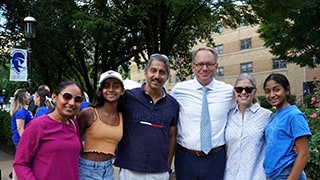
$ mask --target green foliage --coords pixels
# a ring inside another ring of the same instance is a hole
[[[309,108],[304,110],[304,111],[307,116],[309,125],[312,135],[311,139],[309,140],[309,144],[310,158],[307,164],[305,169],[308,177],[314,179],[320,179],[320,171],[319,173],[320,165],[320,121],[319,112],[319,108],[318,106],[318,110],[315,108]],[[312,119],[311,115],[315,113],[317,113],[317,117]]]
[[[296,95],[290,95],[288,100],[289,104],[293,105],[296,104]]]
[[[12,143],[11,136],[12,138],[11,125],[11,118],[9,113],[4,111],[0,111],[0,141],[1,143],[5,143],[9,145],[13,145]]]
[[[310,159],[309,160],[305,169],[307,174],[309,178],[316,179],[320,179],[320,171],[319,173],[320,165],[320,85],[319,83],[315,83],[315,91],[314,95],[311,95],[307,98],[306,96],[305,100],[309,99],[309,102],[304,102],[311,108],[306,108],[303,110],[307,117],[312,136],[309,142]]]
[[[315,106],[311,104],[311,98],[315,95],[311,94],[307,94],[309,95],[305,95],[303,101],[304,106],[308,108],[315,107]]]
[[[62,0],[54,1],[50,0],[32,1],[17,0],[1,2],[4,16],[8,21],[4,28],[10,33],[15,34],[23,31],[24,24],[23,19],[27,14],[28,10],[32,9],[32,15],[37,20],[36,35],[32,42],[32,59],[34,88],[44,83],[49,85],[53,89],[63,79],[67,78],[77,81],[91,97],[96,88],[100,73],[110,69],[116,70],[121,66],[127,73],[131,60],[135,61],[139,66],[143,66],[148,56],[153,53],[162,53],[168,55],[171,60],[172,67],[177,70],[181,79],[191,74],[190,65],[189,51],[199,41],[213,46],[212,32],[217,32],[218,28],[217,24],[220,23],[226,26],[235,27],[244,22],[256,22],[250,7],[241,0],[236,2],[230,1],[173,0],[161,1],[148,0],[140,1],[104,1]],[[20,45],[24,48],[28,45],[22,40]]]
[[[260,103],[260,106],[267,109],[272,109],[272,105],[270,105],[268,101],[267,101],[265,96],[258,96],[258,99]]]
[[[288,61],[296,63],[302,66],[308,65],[315,68],[316,63],[320,64],[320,35],[319,31],[320,25],[320,15],[319,10],[320,4],[320,0],[283,0],[279,1],[269,0],[257,0],[255,1],[251,1],[253,9],[255,10],[257,15],[261,17],[261,25],[259,30],[260,36],[265,42],[265,46],[271,48],[271,53],[280,58]]]
[[[28,86],[27,82],[21,82],[9,81],[9,65],[6,64],[3,66],[0,65],[0,95],[5,97],[5,102],[6,104],[9,103],[9,98],[13,96],[14,92],[19,88],[23,88],[27,89],[28,87]]]

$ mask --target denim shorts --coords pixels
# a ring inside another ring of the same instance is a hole
[[[293,165],[294,164],[290,165],[281,172],[282,173],[275,178],[270,180],[287,180],[288,176],[289,176],[291,171],[292,171]],[[298,178],[298,180],[307,180],[307,179],[306,175],[304,171],[302,171],[302,172]],[[269,178],[267,179],[269,180]]]
[[[112,163],[112,159],[105,161],[100,162],[98,161],[93,161],[85,159],[81,157],[79,159],[79,176],[80,180],[114,180],[113,168]]]

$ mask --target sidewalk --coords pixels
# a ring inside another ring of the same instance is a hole
[[[11,151],[10,153],[10,149],[9,149],[5,147],[1,144],[0,147],[0,164],[1,176],[1,180],[10,180],[10,178],[8,176],[9,174],[12,170],[12,166],[13,158],[14,148],[11,149]]]

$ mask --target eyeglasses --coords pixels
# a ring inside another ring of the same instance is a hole
[[[81,96],[73,96],[73,95],[69,93],[66,93],[62,94],[62,96],[65,101],[69,101],[73,98],[75,103],[82,103],[83,99],[83,97]]]
[[[211,69],[218,63],[193,63],[197,68],[201,69],[205,66],[209,69]]]
[[[253,87],[234,87],[235,91],[238,93],[242,93],[243,91],[244,89],[246,93],[250,93],[255,89],[257,88]]]

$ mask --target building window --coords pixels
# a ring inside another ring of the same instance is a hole
[[[241,73],[249,73],[253,72],[252,62],[248,62],[250,63],[241,63],[240,65],[240,69]]]
[[[251,38],[247,38],[247,39],[240,40],[240,50],[251,49],[252,47]]]
[[[217,71],[215,75],[217,76],[215,77],[219,77],[224,76],[224,67],[218,67]]]
[[[272,62],[273,60],[272,65],[273,63],[273,69],[280,69],[287,68],[287,65],[285,60],[281,59],[273,59]]]
[[[221,45],[217,45],[215,48],[215,50],[216,50],[218,54],[223,54],[224,52],[224,48],[222,43]]]

